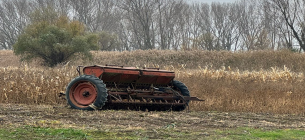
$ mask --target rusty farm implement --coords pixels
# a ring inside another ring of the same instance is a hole
[[[140,69],[133,67],[128,67],[113,65],[99,66],[93,65],[95,66],[88,66],[84,67],[80,66],[77,69],[79,76],[72,80],[68,85],[66,89],[66,98],[69,104],[72,108],[84,110],[91,110],[104,108],[115,109],[156,110],[170,110],[179,111],[183,110],[187,107],[190,100],[202,101],[196,97],[191,97],[188,89],[182,82],[175,80],[175,73],[170,71],[162,70],[155,68],[144,68]]]

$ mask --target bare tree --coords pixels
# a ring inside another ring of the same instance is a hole
[[[274,10],[280,13],[280,18],[284,20],[287,26],[291,31],[294,38],[295,38],[299,45],[302,50],[305,50],[305,37],[304,30],[305,32],[304,21],[304,4],[303,0],[269,0],[269,2],[271,6],[270,8],[273,8],[270,10]],[[288,40],[286,40],[286,42],[291,42]]]
[[[175,48],[177,47],[173,47],[176,41],[174,37],[175,34],[177,34],[175,27],[177,24],[178,19],[180,18],[181,12],[183,8],[183,1],[181,0],[158,0],[157,3],[157,12],[154,21],[156,26],[155,30],[156,30],[155,36],[156,34],[156,43],[159,49],[168,49]]]
[[[177,21],[176,29],[176,33],[174,37],[175,38],[178,40],[177,44],[173,46],[177,47],[181,46],[180,49],[185,50],[193,49],[192,48],[191,40],[193,37],[193,33],[192,29],[193,23],[193,13],[192,8],[189,4],[185,3],[182,3],[179,8],[181,11],[181,13]],[[172,49],[176,50],[179,48],[174,48]]]
[[[200,4],[198,3],[194,3],[192,7],[194,14],[194,18],[193,20],[195,28],[197,28],[197,30],[193,33],[194,35],[193,44],[193,48],[198,48],[205,50],[213,50],[214,48],[215,38],[213,34],[212,33],[212,23],[211,10],[210,5],[205,3]]]
[[[94,29],[94,24],[95,24],[94,20],[95,14],[94,10],[96,10],[97,1],[95,0],[80,0],[74,1],[76,0],[70,0],[70,3],[73,9],[71,10],[73,11],[72,13],[73,19],[77,20],[85,24],[90,31],[93,31]]]
[[[92,31],[103,31],[112,32],[117,32],[120,25],[121,17],[122,19],[122,14],[118,6],[119,3],[117,1],[111,0],[99,0],[96,2],[96,6],[94,10],[92,27]]]
[[[1,1],[0,10],[0,49],[12,49],[12,46],[15,42],[18,36],[23,30],[23,28],[27,25],[28,21],[28,17],[31,10],[30,7],[26,6],[30,3],[26,0],[3,0]]]
[[[131,28],[133,37],[132,41],[136,41],[136,44],[135,49],[154,49],[155,47],[155,34],[154,30],[155,26],[153,20],[154,12],[157,8],[157,5],[156,0],[124,0],[122,3],[121,7],[125,12],[125,17],[128,22],[129,26],[129,28]]]
[[[241,14],[241,20],[239,20],[238,24],[240,33],[241,35],[242,42],[240,48],[242,50],[255,50],[260,49],[255,46],[256,44],[256,42],[261,32],[264,28],[263,27],[263,21],[261,12],[261,8],[259,6],[258,1],[243,0],[243,1],[239,3],[239,11]]]
[[[239,36],[238,28],[237,24],[240,19],[241,16],[239,12],[237,11],[238,5],[225,3],[224,4],[218,3],[212,3],[211,8],[212,21],[213,25],[212,32],[216,38],[216,43],[214,47],[215,50],[228,50],[230,51],[232,46],[237,40]]]
[[[0,7],[0,49],[11,49],[17,38],[23,31],[24,27],[35,20],[53,19],[45,17],[34,16],[42,19],[32,19],[30,15],[53,11],[61,15],[65,15],[73,19],[84,23],[89,31],[101,34],[104,39],[101,39],[102,44],[101,48],[108,50],[116,50],[121,51],[125,50],[146,49],[171,49],[175,50],[184,49],[225,50],[233,51],[235,50],[280,49],[284,47],[291,49],[296,41],[302,50],[305,50],[305,0],[242,0],[232,3],[191,3],[185,0],[77,0],[13,0],[2,0]]]

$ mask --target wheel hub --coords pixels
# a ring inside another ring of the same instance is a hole
[[[84,97],[89,97],[90,95],[91,94],[87,91],[86,90],[83,94]]]
[[[94,86],[89,82],[85,82],[83,83],[79,83],[75,88],[73,92],[73,97],[76,102],[80,105],[87,106],[91,104],[95,101],[97,96],[97,92],[95,88],[95,86]]]

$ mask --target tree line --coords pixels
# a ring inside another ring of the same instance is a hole
[[[187,50],[191,49],[210,50],[223,50],[236,51],[241,50],[245,51],[252,50],[277,50],[282,49],[301,50],[305,50],[305,0],[241,0],[231,3],[222,3],[214,2],[210,4],[194,2],[189,2],[186,0],[76,0],[0,0],[0,49],[12,49],[19,35],[23,33],[25,28],[34,21],[33,17],[46,18],[41,20],[53,20],[46,15],[52,11],[58,13],[58,16],[66,16],[73,20],[79,21],[85,25],[88,32],[95,33],[99,35],[98,43],[100,50],[104,50],[113,51],[158,49]],[[47,16],[32,16],[38,12]]]

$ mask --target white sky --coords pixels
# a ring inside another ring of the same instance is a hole
[[[234,2],[238,0],[187,0],[185,1],[196,2],[201,2],[206,3],[219,2],[221,3],[226,2]]]

